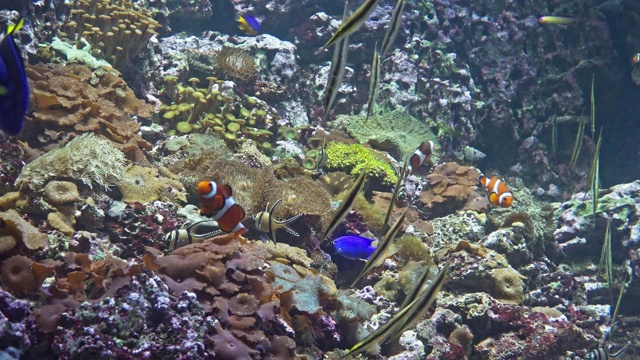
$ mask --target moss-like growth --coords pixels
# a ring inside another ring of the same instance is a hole
[[[330,142],[327,146],[327,161],[326,165],[327,169],[332,170],[345,171],[353,175],[358,174],[362,171],[367,171],[369,177],[374,177],[379,179],[385,185],[394,185],[397,180],[397,176],[391,166],[386,162],[371,149],[367,148],[360,144],[347,144],[336,142]]]
[[[16,185],[22,188],[40,189],[49,179],[78,179],[91,188],[95,183],[106,189],[116,181],[121,178],[125,170],[125,155],[108,140],[99,138],[92,133],[87,133],[72,140],[64,146],[50,151],[26,165],[16,181]]]
[[[432,264],[434,263],[429,248],[423,243],[421,239],[413,235],[405,234],[396,241],[395,245],[398,250],[397,255],[403,263],[407,263],[411,261],[426,261],[428,265]]]
[[[401,156],[406,157],[413,153],[420,144],[425,141],[437,141],[436,137],[425,123],[402,111],[392,111],[372,116],[368,119],[360,116],[350,116],[346,117],[340,116],[337,121],[340,123],[345,123],[348,133],[362,143],[368,143],[372,146],[387,151],[397,151]]]

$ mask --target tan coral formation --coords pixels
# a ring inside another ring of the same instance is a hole
[[[156,29],[160,26],[148,9],[139,7],[128,0],[104,0],[100,1],[90,0],[74,1],[69,18],[65,23],[59,36],[75,41],[83,38],[91,44],[93,50],[99,52],[99,55],[121,71],[146,47],[151,37],[157,34]]]
[[[31,90],[31,102],[33,111],[27,115],[27,125],[32,124],[36,126],[27,126],[26,131],[42,132],[40,138],[55,140],[50,137],[45,130],[52,130],[80,134],[92,131],[117,143],[121,150],[129,154],[130,158],[145,158],[140,152],[150,150],[153,146],[138,135],[140,125],[129,116],[134,115],[147,118],[152,115],[153,106],[138,99],[122,78],[117,73],[100,69],[95,71],[85,65],[77,64],[69,64],[65,66],[57,65],[43,65],[27,66],[26,70]]]
[[[229,160],[214,153],[210,153],[181,160],[170,166],[170,170],[181,175],[181,181],[190,192],[194,193],[198,182],[205,179],[227,184],[232,187],[234,199],[244,208],[248,217],[263,211],[267,203],[273,204],[280,199],[284,199],[275,213],[277,219],[287,218],[301,213],[306,213],[305,220],[317,223],[319,219],[326,224],[332,212],[329,194],[320,181],[315,181],[305,177],[297,177],[286,182],[277,179],[270,168],[259,169],[251,168],[236,160]]]
[[[80,195],[77,187],[74,183],[67,181],[50,181],[45,185],[44,189],[44,193],[45,197],[50,204],[59,205],[70,203],[72,203],[79,199]]]
[[[184,187],[179,181],[169,178],[161,176],[158,169],[151,167],[146,167],[135,165],[129,165],[126,170],[123,176],[116,184],[123,197],[122,201],[129,203],[133,202],[148,203],[159,200],[175,202],[179,201],[186,202],[186,195],[184,192]]]
[[[480,173],[477,169],[472,167],[459,165],[454,162],[440,164],[434,167],[432,173],[427,176],[429,183],[429,188],[421,193],[420,198],[421,203],[430,216],[435,217],[445,216],[453,213],[458,210],[475,210],[486,209],[489,205],[488,201],[476,192],[476,188],[478,184],[478,177]]]
[[[329,279],[302,265],[310,261],[302,252],[302,258],[296,260],[297,254],[284,248],[275,249],[258,241],[249,241],[244,238],[231,235],[224,235],[206,240],[202,243],[188,245],[175,250],[171,255],[163,256],[157,249],[147,248],[149,252],[142,259],[149,270],[156,271],[174,294],[181,294],[184,290],[194,292],[207,313],[215,315],[220,322],[217,334],[213,338],[213,351],[217,354],[222,353],[251,355],[258,344],[267,344],[274,339],[266,337],[265,331],[281,326],[275,316],[280,313],[281,306],[315,314],[321,313],[329,304],[336,291],[335,284]],[[273,254],[286,253],[293,260],[275,259]],[[288,359],[294,357],[292,348],[285,351]],[[229,344],[233,344],[235,351],[228,349]]]
[[[106,189],[123,175],[125,167],[125,155],[115,147],[111,141],[100,138],[91,133],[87,133],[72,140],[64,146],[52,150],[37,158],[25,166],[15,184],[22,189],[27,188],[37,190],[50,180],[58,178],[72,178],[80,181],[91,188],[95,183]]]
[[[48,244],[48,235],[39,232],[38,229],[22,218],[18,212],[12,209],[3,212],[0,212],[0,235],[11,236],[19,240],[28,248],[26,249],[35,250],[41,248]]]

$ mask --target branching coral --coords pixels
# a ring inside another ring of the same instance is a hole
[[[327,158],[326,167],[331,170],[348,171],[351,175],[358,174],[362,171],[367,171],[370,177],[378,178],[380,182],[386,185],[392,185],[396,183],[397,179],[395,172],[387,162],[383,160],[382,155],[377,154],[374,150],[367,148],[360,144],[353,144],[349,145],[337,142],[332,142],[327,145]]]
[[[336,125],[344,122],[348,133],[362,143],[368,143],[373,147],[383,150],[398,152],[404,159],[415,151],[422,142],[427,141],[437,141],[436,137],[427,125],[401,110],[398,110],[371,116],[367,119],[360,116],[339,116]]]
[[[157,34],[155,30],[160,26],[147,9],[138,7],[128,0],[109,0],[101,1],[81,0],[75,2],[70,12],[70,18],[65,23],[59,36],[68,38],[73,41],[78,41],[82,38],[89,42],[94,50],[98,51],[100,56],[121,71],[125,71],[132,61],[147,45],[151,37]]]
[[[44,185],[48,180],[58,178],[70,178],[79,180],[92,189],[94,183],[106,189],[116,181],[121,178],[124,173],[125,159],[124,154],[109,141],[98,137],[91,133],[87,133],[72,140],[64,146],[48,152],[25,166],[15,184],[21,188],[28,188],[37,189]]]

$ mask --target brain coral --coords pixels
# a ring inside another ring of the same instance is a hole
[[[425,141],[437,141],[436,137],[425,123],[400,110],[390,112],[386,112],[378,115],[374,115],[367,119],[361,116],[339,116],[337,122],[346,124],[347,132],[362,143],[368,143],[372,146],[387,151],[397,151],[404,159],[411,154],[418,148],[419,144]]]
[[[50,179],[59,178],[71,178],[80,180],[92,189],[94,183],[100,185],[106,189],[123,175],[125,168],[125,155],[115,147],[111,141],[97,137],[92,133],[87,133],[75,138],[64,146],[50,151],[39,157],[24,167],[20,175],[16,181],[16,185],[22,188],[38,189]]]

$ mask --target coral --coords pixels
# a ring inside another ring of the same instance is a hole
[[[216,54],[215,63],[216,68],[226,75],[236,80],[246,81],[257,73],[254,57],[247,51],[237,47],[223,46],[221,50]]]
[[[197,86],[200,81],[197,77],[189,79],[191,86],[184,86],[178,82],[178,78],[170,75],[165,77],[164,87],[160,91],[164,103],[160,108],[165,127],[174,129],[168,131],[169,136],[177,133],[204,132],[213,132],[223,137],[228,144],[235,148],[239,147],[238,140],[242,138],[253,139],[262,150],[270,150],[271,144],[266,140],[274,134],[268,128],[280,117],[277,111],[262,101],[254,97],[243,95],[224,81],[211,76],[207,77],[208,85],[202,89]]]
[[[15,185],[15,181],[26,161],[25,154],[19,143],[12,141],[7,141],[8,137],[4,133],[0,133],[0,158],[2,161],[0,164],[0,194],[4,194],[0,198],[4,197],[5,194],[9,192],[13,192],[17,189]],[[6,207],[0,200],[0,206]]]
[[[507,268],[500,268],[498,269],[494,269],[491,273],[491,283],[490,294],[497,299],[503,302],[511,304],[520,304],[524,297],[524,284],[522,280],[525,278],[514,270]]]
[[[423,141],[437,141],[436,137],[425,124],[402,110],[398,110],[371,116],[367,119],[361,116],[351,116],[339,115],[336,124],[345,123],[347,132],[355,138],[361,143],[368,143],[373,147],[381,150],[390,151],[394,151],[399,154],[401,158],[408,158],[419,146]]]
[[[22,242],[28,249],[33,250],[44,247],[48,242],[48,235],[39,232],[38,229],[22,218],[18,212],[12,209],[3,212],[0,212],[0,235],[8,235],[13,237],[16,239],[21,239]]]
[[[117,249],[114,254],[123,258],[139,257],[145,253],[145,246],[162,247],[167,245],[161,241],[164,235],[178,228],[184,221],[184,217],[177,214],[177,207],[171,203],[164,203],[156,202],[148,204],[134,203],[126,204],[119,202],[115,202],[105,209],[107,216],[100,225],[104,226],[104,230],[109,237],[109,242],[116,245]]]
[[[16,238],[12,235],[0,235],[0,255],[7,253],[13,249],[16,246],[17,242]]]
[[[209,328],[213,332],[212,318],[205,318],[201,307],[193,295],[187,293],[174,297],[169,294],[166,287],[158,277],[140,274],[132,277],[115,292],[99,301],[84,302],[75,309],[66,311],[59,316],[56,331],[52,336],[52,349],[63,358],[82,358],[88,356],[94,356],[105,359],[126,358],[186,359],[205,358],[205,334]]]
[[[434,263],[429,248],[423,243],[421,239],[412,235],[406,234],[395,241],[394,246],[398,248],[396,255],[405,263],[412,261],[425,261],[427,265],[431,265]]]
[[[80,195],[77,187],[74,183],[66,181],[49,181],[44,187],[44,195],[47,200],[50,204],[59,205],[70,203],[74,202],[79,199]]]
[[[107,189],[116,181],[121,178],[124,172],[125,158],[123,153],[119,150],[108,140],[99,138],[92,133],[87,133],[72,140],[64,146],[48,152],[25,166],[15,184],[21,188],[38,189],[49,180],[57,178],[69,178],[78,179],[91,188],[97,184]]]
[[[74,63],[81,63],[86,65],[93,69],[97,69],[102,67],[111,68],[111,64],[104,60],[95,58],[92,53],[90,44],[83,38],[73,45],[66,42],[56,37],[54,37],[50,45],[51,48],[63,53],[66,56],[67,62]],[[84,46],[81,49],[79,46],[82,42]]]
[[[33,346],[33,341],[37,337],[31,301],[18,299],[5,290],[0,289],[0,339],[2,339],[2,346],[5,350],[5,354],[0,353],[0,359],[4,355],[10,352],[10,348],[21,349],[17,352],[23,352],[23,356],[12,357],[8,359],[13,359],[28,358],[25,353],[30,346]]]
[[[273,285],[279,289],[281,305],[289,312],[293,309],[310,314],[315,314],[323,311],[322,303],[335,298],[337,289],[332,280],[314,271],[307,270],[301,267],[292,266],[279,261],[271,261],[267,274],[272,277]]]
[[[251,168],[238,161],[227,159],[214,153],[185,158],[170,166],[171,171],[181,175],[181,180],[190,191],[195,191],[197,183],[203,179],[209,179],[232,186],[234,199],[243,206],[248,218],[264,210],[268,202],[272,204],[281,198],[285,199],[278,209],[278,217],[287,218],[302,213],[306,214],[304,219],[308,226],[303,227],[299,225],[302,221],[296,223],[293,228],[300,233],[303,238],[310,233],[310,227],[328,222],[332,212],[329,195],[320,182],[303,177],[296,177],[287,182],[278,180],[270,169],[257,169]]]
[[[75,231],[74,226],[76,222],[75,218],[70,214],[64,214],[59,211],[55,211],[57,212],[52,212],[47,215],[47,223],[53,228],[57,230],[70,237],[72,236]]]
[[[4,261],[0,273],[0,281],[2,282],[3,288],[17,295],[23,295],[27,293],[32,292],[38,289],[42,283],[37,277],[31,267],[33,262],[31,259],[21,255],[16,255]]]
[[[478,181],[479,171],[473,167],[465,166],[461,166],[456,163],[443,163],[434,167],[432,173],[427,176],[429,184],[429,188],[421,193],[419,206],[431,217],[439,217],[454,213],[457,210],[461,210],[466,209],[468,203],[472,203],[481,197],[475,191]]]
[[[156,30],[160,24],[154,19],[148,9],[142,8],[128,0],[94,2],[89,0],[82,0],[74,3],[69,17],[62,27],[59,36],[68,38],[72,41],[86,40],[97,53],[104,59],[108,61],[121,72],[125,72],[131,66],[132,62],[147,45],[151,37],[157,34]]]
[[[178,201],[186,202],[186,195],[184,192],[184,187],[179,181],[172,179],[160,176],[158,169],[150,167],[144,167],[135,165],[128,166],[120,180],[115,183],[122,195],[122,201],[129,203],[133,202],[148,203],[158,200],[171,202]]]
[[[358,174],[362,171],[367,171],[370,177],[374,178],[385,185],[394,185],[397,180],[397,176],[389,164],[382,156],[371,149],[367,148],[360,144],[355,144],[349,145],[337,142],[331,142],[327,144],[327,156],[326,169],[331,170],[346,171],[353,175]]]
[[[143,258],[147,267],[156,271],[174,294],[179,294],[186,290],[195,293],[204,308],[205,316],[214,316],[219,322],[216,326],[218,336],[209,337],[208,350],[212,353],[223,354],[224,358],[250,358],[258,349],[262,354],[273,347],[265,331],[287,334],[286,326],[293,326],[291,317],[294,313],[299,322],[313,323],[315,315],[330,307],[335,298],[336,288],[331,280],[303,266],[283,259],[274,260],[269,249],[264,244],[231,235],[225,235],[206,240],[202,243],[188,245],[175,250],[171,255],[163,256],[157,251],[151,251]],[[284,318],[278,321],[275,314],[283,314]],[[229,344],[235,345],[233,351]]]
[[[152,117],[153,106],[138,99],[117,72],[101,69],[93,70],[85,65],[71,64],[66,66],[56,65],[42,65],[28,66],[26,70],[31,91],[32,112],[28,113],[26,118],[25,133],[31,135],[23,138],[33,146],[41,146],[42,142],[50,143],[59,140],[54,135],[61,131],[80,135],[91,131],[114,142],[133,159],[139,161],[147,161],[141,150],[149,151],[152,146],[137,134],[140,129],[140,124],[132,119],[131,115],[146,118]],[[39,143],[31,139],[39,138]]]

